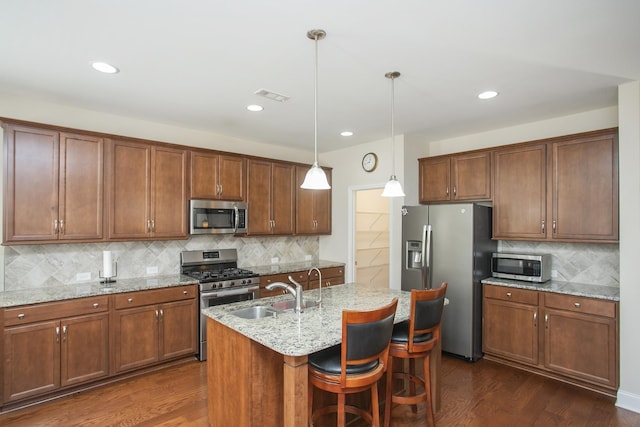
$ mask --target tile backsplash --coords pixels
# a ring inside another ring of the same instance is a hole
[[[529,253],[539,254],[548,253],[552,255],[552,279],[555,280],[595,285],[619,287],[619,244],[593,244],[559,243],[513,241],[499,241],[498,252]]]
[[[81,273],[91,273],[91,281],[97,281],[99,272],[102,268],[102,252],[106,250],[112,251],[114,260],[117,264],[117,277],[122,278],[146,277],[148,267],[157,267],[157,274],[178,274],[180,269],[180,251],[187,250],[236,248],[238,252],[238,267],[246,267],[271,264],[272,258],[278,258],[280,263],[297,262],[304,261],[308,255],[317,260],[319,251],[319,240],[318,236],[300,237],[244,238],[230,236],[194,236],[186,240],[73,244],[27,245],[6,246],[1,248],[4,252],[4,289],[0,289],[5,291],[63,285],[78,282],[77,275]]]

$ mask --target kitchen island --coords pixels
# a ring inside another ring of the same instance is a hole
[[[301,313],[288,312],[259,319],[244,319],[231,314],[235,310],[249,306],[264,305],[293,298],[288,295],[207,308],[203,312],[207,317],[207,341],[214,344],[207,347],[208,369],[208,404],[209,420],[212,427],[233,425],[244,426],[281,426],[296,427],[308,424],[308,378],[307,355],[341,343],[342,331],[341,317],[343,309],[370,310],[387,304],[395,297],[399,298],[395,319],[396,323],[408,319],[410,312],[410,293],[362,284],[348,284],[323,288],[322,293],[322,306],[307,309]],[[435,402],[437,393],[437,367],[440,360],[438,351],[432,359],[432,387]],[[318,289],[304,293],[305,299],[315,300],[318,296]]]

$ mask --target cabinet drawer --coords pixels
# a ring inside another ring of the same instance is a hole
[[[47,303],[42,303],[8,308],[4,310],[4,322],[5,326],[13,326],[54,319],[63,318],[108,311],[108,296],[99,296]]]
[[[538,305],[538,295],[537,291],[528,290],[508,287],[489,285],[484,285],[484,297],[489,298],[532,305]]]
[[[308,281],[309,275],[308,277],[307,271],[296,271],[298,272],[293,272],[289,273],[285,276],[287,276],[285,283],[289,283],[288,276],[291,275],[291,277],[302,285],[304,286]]]
[[[325,277],[326,278],[332,278],[339,277],[344,275],[344,267],[327,267],[329,268],[325,268],[321,269],[322,277],[324,282]],[[311,275],[311,278],[314,280],[318,279],[318,275],[317,271],[314,270]]]
[[[115,295],[115,308],[120,309],[150,305],[188,299],[196,298],[197,294],[197,285],[191,285],[189,286],[183,286],[160,289],[132,292]]]
[[[303,275],[301,272],[289,272],[291,273],[286,273],[263,276],[262,275],[260,287],[263,288],[270,284],[277,282],[281,282],[292,285],[288,278],[289,274],[295,280],[304,286],[307,282],[306,271]]]
[[[616,317],[616,302],[583,297],[574,296],[549,293],[544,293],[544,303],[545,307],[582,313],[614,318]]]

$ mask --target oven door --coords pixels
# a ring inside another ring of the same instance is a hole
[[[240,288],[232,288],[228,290],[212,291],[200,292],[200,310],[210,307],[220,305],[256,299],[259,294],[259,286],[251,286]],[[207,345],[206,334],[206,316],[200,312],[199,338],[200,338],[199,354],[198,359],[202,361],[206,360],[206,349]]]

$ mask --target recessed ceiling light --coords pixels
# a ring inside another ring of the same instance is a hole
[[[488,90],[478,94],[478,98],[481,99],[485,100],[486,99],[490,99],[496,97],[498,94],[498,92],[492,90]]]
[[[98,71],[109,74],[114,74],[119,72],[118,68],[110,64],[103,62],[93,62],[92,65],[93,68]]]
[[[253,105],[249,105],[245,108],[247,108],[247,110],[254,112],[258,112],[263,110],[263,107],[259,105],[255,104],[251,104]]]
[[[347,137],[348,136],[352,136],[353,134],[353,132],[351,131],[342,131],[340,135],[343,136]]]

